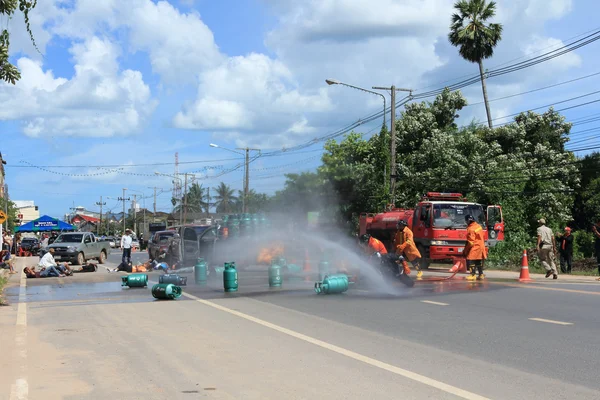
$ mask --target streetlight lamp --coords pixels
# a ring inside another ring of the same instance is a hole
[[[235,150],[240,150],[245,151],[245,176],[244,182],[243,205],[243,213],[247,213],[248,205],[249,183],[249,151],[258,151],[260,156],[261,150],[247,147],[243,148],[237,148],[234,150],[212,143],[208,146],[215,148],[218,148],[226,150],[237,154],[244,155],[244,153]]]
[[[183,183],[180,177],[173,175],[164,174],[157,171],[155,171],[154,174],[160,176],[164,176],[171,177],[180,181],[180,185],[181,184]],[[182,219],[183,217],[183,209],[180,205],[180,225],[183,225]]]
[[[383,115],[384,119],[383,121],[383,125],[386,126],[386,98],[383,94],[366,89],[356,86],[344,83],[336,80],[330,79],[326,79],[325,82],[329,85],[340,85],[345,86],[362,91],[382,97],[384,105],[383,110]]]

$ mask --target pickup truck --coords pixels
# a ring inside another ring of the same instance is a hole
[[[104,264],[111,250],[109,241],[98,241],[96,237],[92,233],[84,232],[79,232],[75,233],[62,233],[49,247],[55,249],[54,256],[55,260],[60,261],[69,261],[74,265],[84,265],[88,260],[97,259],[101,265]]]

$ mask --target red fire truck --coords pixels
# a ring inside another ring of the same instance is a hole
[[[389,251],[392,251],[394,237],[397,230],[396,224],[400,220],[405,220],[414,234],[415,241],[423,257],[423,266],[427,267],[432,260],[439,262],[452,260],[452,258],[461,255],[466,242],[466,227],[465,216],[471,214],[486,231],[486,246],[493,246],[499,241],[504,240],[504,225],[501,206],[497,205],[487,206],[470,202],[460,193],[450,193],[428,192],[421,200],[414,209],[404,209],[392,208],[382,213],[376,214],[363,213],[360,217],[360,235],[367,233],[380,240],[385,244]]]

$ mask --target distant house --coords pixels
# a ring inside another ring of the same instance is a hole
[[[77,227],[81,231],[91,232],[96,230],[96,227],[100,220],[99,218],[81,214],[75,214],[69,222]]]

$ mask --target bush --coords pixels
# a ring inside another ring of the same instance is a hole
[[[585,258],[589,258],[593,257],[594,250],[594,246],[595,238],[593,232],[581,231],[577,231],[573,233],[574,238],[573,249],[573,258],[576,260]]]
[[[496,243],[496,246],[490,248],[486,262],[487,265],[494,268],[511,270],[520,268],[521,264],[521,258],[524,250],[528,250],[529,255],[531,252],[532,246],[535,242],[529,235],[523,232],[512,232],[506,234],[505,241]]]

